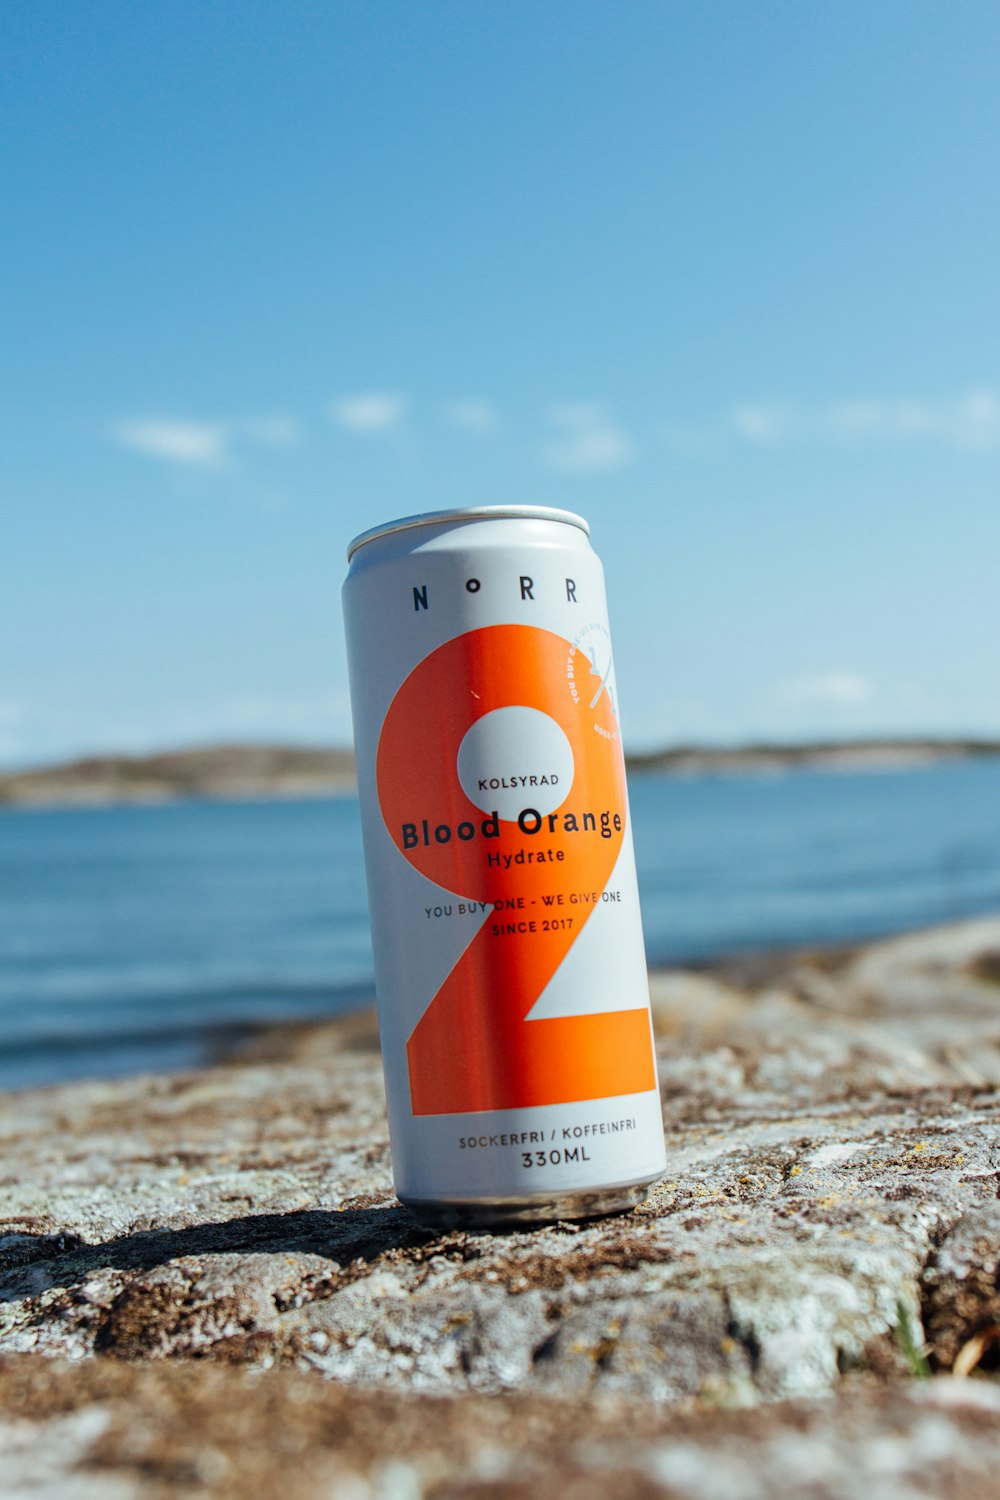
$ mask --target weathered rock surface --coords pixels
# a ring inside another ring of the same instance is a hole
[[[1,1457],[27,1494],[246,1493],[247,1464],[283,1463],[288,1495],[329,1493],[392,1497],[551,1490],[557,1472],[573,1494],[622,1493],[752,1497],[774,1491],[826,1496],[883,1493],[985,1495],[1000,1425],[1000,1388],[990,1374],[1000,1348],[1000,919],[882,942],[855,953],[804,955],[653,978],[671,1169],[645,1206],[616,1219],[498,1234],[427,1231],[392,1199],[378,1057],[368,1020],[264,1037],[251,1060],[189,1075],[80,1085],[7,1096],[0,1104],[0,1353]],[[30,1489],[31,1454],[45,1450],[53,1477]]]
[[[608,1500],[652,1500],[769,1500],[789,1496],[817,1500],[940,1500],[995,1500],[1000,1417],[1000,1389],[983,1381],[940,1380],[847,1392],[838,1400],[787,1402],[756,1410],[682,1409],[598,1393],[581,1399],[523,1394],[436,1396],[337,1385],[282,1369],[260,1377],[200,1364],[117,1365],[104,1361],[75,1366],[25,1357],[0,1363],[0,1466],[5,1500],[178,1500],[209,1495],[225,1500],[256,1496],[289,1500],[524,1500]]]

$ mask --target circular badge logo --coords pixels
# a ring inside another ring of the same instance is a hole
[[[575,705],[593,717],[593,727],[602,737],[613,741],[618,739],[617,696],[609,631],[603,623],[594,621],[583,627],[575,636],[570,646],[566,666],[566,674],[570,695]],[[605,708],[610,711],[611,728],[607,728],[607,714],[601,710]]]

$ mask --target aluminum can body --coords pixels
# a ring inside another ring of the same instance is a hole
[[[398,1196],[428,1219],[476,1223],[587,1216],[636,1203],[664,1168],[664,1144],[603,571],[590,545],[586,523],[568,513],[528,506],[473,509],[403,519],[363,535],[352,544],[344,600],[359,790],[394,1177]]]

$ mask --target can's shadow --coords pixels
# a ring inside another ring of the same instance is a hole
[[[72,1289],[100,1270],[110,1268],[131,1271],[148,1270],[182,1257],[240,1253],[305,1253],[325,1257],[343,1267],[359,1260],[368,1263],[393,1250],[418,1248],[440,1237],[442,1231],[421,1226],[404,1206],[393,1202],[337,1211],[310,1210],[279,1214],[246,1215],[230,1220],[183,1227],[146,1230],[90,1245],[73,1234],[7,1235],[0,1245],[0,1303],[16,1301],[56,1288]]]

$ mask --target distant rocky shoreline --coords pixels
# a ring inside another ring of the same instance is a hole
[[[142,756],[110,755],[90,757],[60,764],[0,773],[0,806],[81,806],[207,798],[288,797],[338,795],[354,788],[354,757],[350,749],[242,744],[223,744]],[[1000,740],[924,739],[865,739],[791,744],[756,744],[732,747],[680,746],[627,756],[630,772],[697,776],[776,773],[807,769],[846,773],[873,770],[890,771],[939,762],[1000,756]]]
[[[81,806],[213,798],[244,798],[341,794],[354,788],[354,755],[349,749],[225,744],[145,756],[97,756],[45,767],[0,774],[0,806]]]

